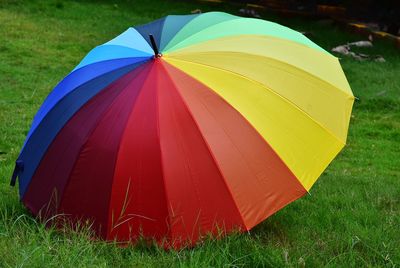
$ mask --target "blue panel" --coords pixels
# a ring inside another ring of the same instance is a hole
[[[166,17],[163,27],[162,31],[160,44],[159,49],[162,53],[162,51],[173,37],[188,23],[193,19],[197,17],[200,14],[194,14],[190,15],[170,15]]]
[[[165,16],[164,18],[162,18],[147,24],[138,26],[134,28],[143,36],[143,37],[148,43],[151,47],[151,42],[149,36],[151,34],[153,35],[156,42],[158,48],[160,48],[160,42],[162,29],[166,18]],[[153,51],[152,54],[154,54]]]
[[[19,173],[19,187],[20,197],[22,198],[36,169],[47,149],[57,134],[72,116],[89,100],[103,89],[125,74],[131,71],[145,62],[141,62],[128,65],[95,78],[81,85],[72,91],[63,98],[46,115],[26,143],[18,159],[23,161],[24,165],[24,169]]]
[[[112,60],[88,65],[77,70],[72,72],[61,81],[53,90],[47,97],[39,109],[33,120],[31,127],[27,135],[25,142],[26,143],[27,141],[45,116],[54,106],[61,99],[71,91],[77,87],[95,78],[113,70],[142,61],[149,59],[149,57],[145,58],[133,58]],[[25,143],[23,147],[24,149]]]
[[[74,70],[76,70],[90,64],[98,62],[103,61],[122,58],[147,57],[151,57],[153,54],[152,48],[150,53],[145,52],[133,49],[128,47],[117,45],[111,45],[105,44],[107,45],[102,45],[97,47],[90,51],[80,63],[76,66]]]

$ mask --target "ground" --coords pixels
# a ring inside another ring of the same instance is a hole
[[[51,89],[68,73],[91,48],[110,39],[130,26],[147,22],[169,14],[186,14],[198,8],[204,11],[219,10],[237,13],[239,8],[218,4],[203,4],[187,1],[180,3],[165,0],[109,1],[70,1],[52,0],[34,1],[0,0],[0,255],[0,267],[25,267],[60,266],[66,267],[97,266],[124,267],[128,266],[183,267],[279,267],[283,266],[334,267],[358,267],[363,266],[400,267],[400,51],[384,41],[375,41],[375,47],[361,50],[366,53],[384,55],[386,62],[357,61],[344,57],[341,62],[346,75],[357,99],[354,106],[347,145],[323,174],[308,195],[287,206],[248,233],[232,235],[220,240],[209,240],[194,249],[184,249],[180,251],[165,251],[156,247],[148,247],[141,245],[123,248],[90,239],[87,232],[61,232],[45,228],[29,215],[19,201],[17,189],[9,187],[9,180],[16,159],[35,112]],[[326,49],[350,41],[358,40],[363,38],[347,33],[326,21],[320,21],[278,17],[266,14],[265,18],[311,34],[311,39]]]

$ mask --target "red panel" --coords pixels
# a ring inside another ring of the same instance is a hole
[[[140,67],[134,71],[127,74],[103,90],[82,107],[67,123],[58,134],[50,146],[37,169],[23,198],[23,201],[33,214],[37,215],[40,211],[41,216],[47,218],[57,213],[57,211],[64,188],[80,150],[92,131],[111,104],[132,79],[144,68]]]
[[[168,63],[162,62],[172,78],[178,91],[184,99],[200,130],[211,150],[239,209],[248,230],[290,202],[305,194],[306,191],[292,173],[269,145],[249,123],[244,117],[212,90]],[[215,205],[210,202],[210,206]]]
[[[157,72],[153,61],[151,70],[143,87],[128,121],[121,143],[114,175],[109,212],[109,239],[117,238],[121,241],[136,240],[139,234],[159,240],[166,236],[169,232],[168,227],[168,213],[166,196],[165,195],[159,142],[158,125],[157,96]]]
[[[129,83],[125,83],[123,91],[113,101],[106,112],[102,116],[81,149],[76,162],[73,168],[63,194],[59,211],[62,213],[73,215],[72,219],[88,219],[94,221],[94,228],[100,236],[106,237],[106,227],[108,216],[109,201],[116,158],[122,134],[125,128],[127,120],[149,70],[152,64],[146,64],[141,71],[135,71],[129,75],[134,77]]]
[[[175,247],[179,247],[181,243],[194,242],[202,235],[209,233],[217,234],[219,230],[230,231],[234,229],[246,229],[234,201],[227,188],[224,180],[188,108],[178,93],[176,88],[162,64],[157,64],[154,68],[158,75],[159,117],[161,149],[163,162],[164,178],[169,204],[171,219],[172,241]]]

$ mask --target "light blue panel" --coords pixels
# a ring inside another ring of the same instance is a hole
[[[104,44],[105,45],[115,45],[128,47],[137,50],[144,52],[148,54],[153,55],[153,50],[149,44],[137,30],[131,27],[130,28],[115,38]]]
[[[97,47],[90,51],[80,63],[76,66],[74,70],[76,70],[90,64],[98,62],[116,59],[127,58],[133,58],[138,57],[142,58],[147,57],[151,57],[153,53],[149,53],[119,45],[114,45],[106,44]]]

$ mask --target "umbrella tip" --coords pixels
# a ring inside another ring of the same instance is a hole
[[[150,42],[151,40],[151,45],[153,49],[154,53],[154,57],[156,58],[160,58],[162,55],[159,51],[153,35],[151,34],[149,34]]]

